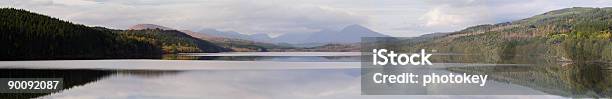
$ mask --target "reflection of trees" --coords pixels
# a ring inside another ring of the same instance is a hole
[[[231,60],[248,61],[253,61],[261,59],[264,59],[275,58],[273,57],[252,56],[194,56],[176,55],[165,55],[161,58],[164,60]]]
[[[360,57],[361,56],[192,56],[174,55],[164,55],[162,59],[167,60],[221,60],[240,61],[251,61],[270,60],[274,59],[293,58],[305,58],[304,61],[309,61],[313,60],[309,58],[321,58],[323,59],[332,61],[337,60],[342,60],[340,61],[346,60],[353,61],[351,60],[358,61],[359,61]]]
[[[542,66],[500,66],[478,67],[459,67],[449,68],[449,70],[457,72],[464,72],[474,74],[485,74],[499,82],[508,82],[510,83],[528,87],[550,94],[568,97],[608,97],[612,96],[612,82],[612,74],[610,70],[604,69],[610,67],[610,64],[592,63],[575,63],[564,66],[560,66],[557,64],[546,64]]]
[[[77,86],[81,86],[93,82],[100,80],[102,78],[110,75],[119,73],[122,74],[134,75],[144,77],[158,77],[163,75],[172,74],[176,74],[181,71],[175,71],[153,70],[121,70],[117,71],[113,70],[97,70],[75,69],[0,69],[0,78],[63,78],[63,90],[68,90]],[[50,94],[52,93],[0,93],[0,99],[17,99],[34,98]]]
[[[194,56],[188,56],[173,54],[165,54],[167,55],[163,55],[161,59],[166,60],[198,60],[198,57]]]
[[[359,60],[360,57],[358,56],[321,56],[324,58],[330,60],[337,60],[350,59],[354,59]]]
[[[69,89],[77,86],[82,85],[99,80],[101,78],[112,74],[112,71],[92,70],[70,69],[57,70],[31,69],[0,69],[0,78],[63,78],[63,90]],[[29,98],[33,98],[46,95],[51,93],[1,93],[0,98],[5,99],[14,99]]]
[[[569,89],[577,90],[572,93],[573,94],[583,95],[590,96],[612,96],[612,90],[609,88],[612,88],[612,83],[610,83],[612,75],[610,75],[609,71],[604,69],[603,66],[609,66],[608,64],[604,64],[582,63],[577,63],[569,66],[565,66],[562,72],[561,77],[563,81],[567,81]]]
[[[244,61],[254,61],[264,59],[270,59],[275,57],[270,57],[254,56],[198,56],[198,60],[227,60]]]
[[[172,75],[180,73],[182,71],[174,71],[158,70],[120,70],[116,72],[119,74],[124,74],[137,76],[144,77],[148,77],[152,78],[153,77],[158,77],[166,75]]]

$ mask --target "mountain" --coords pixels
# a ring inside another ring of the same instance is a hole
[[[220,37],[248,40],[260,42],[277,43],[285,43],[301,45],[308,45],[319,46],[328,44],[333,43],[356,43],[360,42],[361,37],[389,37],[389,36],[373,31],[367,28],[360,25],[350,25],[339,31],[329,30],[325,29],[317,32],[307,33],[289,33],[282,35],[273,38],[266,34],[262,33],[249,35],[236,32],[232,31],[220,31],[213,29],[204,29],[198,32],[208,35]]]
[[[289,48],[269,43],[265,43],[256,41],[258,39],[270,39],[267,35],[263,34],[245,35],[235,32],[231,31],[227,32],[218,31],[214,29],[207,29],[201,30],[207,33],[196,32],[188,30],[182,30],[178,31],[175,29],[168,27],[152,24],[137,24],[139,25],[131,26],[126,32],[130,32],[131,36],[138,34],[136,38],[149,37],[153,37],[150,39],[159,39],[166,45],[161,45],[164,49],[164,53],[189,52],[198,52],[198,49],[202,51],[208,52],[233,51],[248,52],[267,51],[268,49],[285,48]],[[186,40],[188,41],[175,42],[176,40],[170,40],[167,38],[174,39]],[[173,41],[174,43],[168,43],[169,41]],[[176,48],[174,50],[170,49],[172,47]],[[163,44],[161,43],[154,43],[155,44]],[[247,38],[245,39],[239,39],[241,38]],[[199,46],[193,46],[195,45],[201,45]],[[207,47],[201,47],[203,46],[209,46]]]
[[[517,60],[528,59],[527,56],[535,56],[544,58],[551,57],[555,57],[559,60],[568,61],[600,61],[607,62],[612,61],[612,8],[596,8],[574,7],[547,12],[542,14],[527,18],[510,22],[506,22],[495,24],[478,25],[444,35],[418,44],[408,43],[414,45],[401,45],[404,46],[410,46],[403,49],[412,50],[416,50],[413,48],[423,48],[435,50],[442,52],[448,52],[474,54],[483,55],[483,61],[494,62],[502,62],[512,60]]]
[[[450,33],[437,32],[435,33],[425,34],[418,37],[423,38],[433,38],[442,37],[447,35]]]
[[[128,30],[115,30],[102,27],[90,27],[61,20],[47,16],[34,13],[24,10],[9,8],[0,8],[0,46],[4,46],[0,51],[0,60],[17,60],[40,59],[111,59],[134,58],[160,58],[165,53],[208,52],[214,52],[231,51],[231,49],[221,47],[207,41],[196,38],[179,31],[169,28],[157,25],[149,24],[141,24],[133,26]]]
[[[132,30],[128,30],[118,33],[125,36],[125,37],[132,38],[148,42],[157,46],[161,47],[164,53],[187,53],[210,52],[220,52],[231,51],[231,49],[224,48],[208,41],[196,38],[189,35],[180,31],[174,30],[163,30],[158,28],[156,29]]]
[[[0,50],[0,60],[40,59],[90,59],[113,58],[150,58],[161,57],[161,51],[160,47],[135,39],[127,38],[121,35],[116,34],[112,30],[100,27],[90,27],[61,20],[47,16],[30,12],[25,10],[9,8],[0,8],[0,36],[0,46],[3,46]]]
[[[296,44],[300,44],[309,43],[305,41],[313,34],[311,33],[287,33],[274,38],[272,38],[272,41],[276,43],[287,43],[295,45]]]
[[[369,29],[359,25],[351,25],[346,27],[340,31],[323,31],[315,33],[314,33],[305,41],[309,41],[319,43],[355,43],[360,42],[362,36],[363,37],[387,37],[389,36],[385,35],[375,32]]]
[[[271,49],[271,51],[280,52],[359,52],[360,50],[360,44],[358,43],[353,43],[351,44],[328,44],[315,46],[305,47],[292,48],[284,49]],[[295,46],[297,45],[292,45]]]
[[[221,31],[214,29],[205,29],[198,31],[198,33],[202,33],[208,35],[220,37],[231,38],[247,40],[263,42],[267,42],[272,38],[266,34],[264,34],[262,33],[249,35],[240,33],[233,31]]]
[[[169,30],[176,30],[174,29],[158,25],[152,24],[138,24],[136,25],[130,26],[128,30],[139,30],[150,29],[154,29]]]
[[[226,39],[226,38],[214,36],[202,33],[200,33],[188,30],[180,30],[180,32],[182,32],[186,34],[196,38],[200,38],[206,40],[221,40]]]
[[[240,39],[236,38],[231,38],[215,36],[204,33],[195,32],[187,30],[186,30],[181,31],[183,32],[194,37],[209,41],[217,45],[221,46],[225,48],[232,49],[233,51],[246,52],[256,52],[267,51],[270,49],[285,49],[290,47],[277,45],[276,44],[260,42],[256,41]]]
[[[398,46],[407,46],[402,49],[418,50],[422,48],[434,50],[443,53],[460,53],[466,55],[437,56],[433,58],[442,58],[437,62],[468,63],[516,64],[529,64],[529,66],[492,66],[470,67],[452,67],[447,69],[451,71],[476,74],[487,74],[493,79],[522,86],[525,86],[548,94],[566,97],[590,98],[609,97],[612,92],[612,90],[606,89],[612,87],[609,79],[611,74],[601,72],[609,70],[612,59],[612,8],[597,8],[575,7],[556,10],[519,20],[494,24],[480,25],[471,27],[422,43],[410,45],[400,45]],[[432,58],[432,62],[437,61]]]
[[[269,42],[272,38],[268,35],[263,33],[260,33],[256,34],[248,35],[250,39],[250,40],[264,42]]]
[[[356,43],[360,42],[362,36],[363,37],[389,37],[389,36],[373,31],[367,28],[360,25],[350,25],[346,27],[339,31],[329,30],[322,30],[318,32],[310,33],[300,33],[288,34],[282,35],[273,39],[273,41],[278,42],[293,43],[293,44],[316,43],[324,44],[335,43]]]

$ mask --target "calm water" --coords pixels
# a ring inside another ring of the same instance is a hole
[[[580,97],[611,97],[612,75],[610,66],[606,64],[548,64],[544,65],[482,64],[447,63],[436,63],[431,67],[440,72],[461,72],[473,74],[487,74],[491,77],[487,83],[488,86],[498,86],[506,88],[512,88],[542,95],[463,95],[459,96],[439,95],[360,95],[360,66],[358,54],[352,53],[225,53],[221,54],[186,54],[165,56],[163,60],[157,59],[129,60],[70,60],[48,61],[0,61],[1,78],[63,77],[65,81],[65,89],[57,93],[45,94],[0,94],[4,97],[16,98],[91,99],[167,99],[171,98],[190,99],[234,99],[238,98],[261,99],[358,99],[362,98],[373,99],[390,98],[394,99],[401,98],[521,98],[557,98]]]

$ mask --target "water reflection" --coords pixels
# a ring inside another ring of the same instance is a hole
[[[92,82],[96,81],[103,77],[107,76],[113,73],[112,71],[93,70],[75,69],[64,70],[60,69],[55,70],[41,69],[0,69],[0,78],[63,78],[64,82],[63,81],[64,90],[70,89],[79,86]],[[0,98],[5,99],[13,99],[28,98],[32,98],[47,95],[50,93],[1,93]]]
[[[172,75],[180,73],[181,71],[142,70],[106,70],[84,69],[0,69],[0,78],[63,78],[64,83],[64,87],[61,91],[52,93],[4,93],[0,94],[0,99],[21,99],[34,98],[43,96],[47,95],[63,93],[63,91],[70,90],[74,88],[85,86],[89,86],[88,84],[101,80],[118,77],[117,75],[122,75],[135,76],[145,78],[151,78],[160,77],[164,75]],[[112,91],[112,89],[99,89],[99,91]]]
[[[222,98],[238,98],[265,99],[276,98],[309,99],[316,98],[321,99],[328,98],[332,99],[345,98],[357,99],[362,98],[493,98],[544,98],[577,97],[610,97],[612,93],[612,65],[599,63],[537,63],[533,66],[520,66],[504,65],[486,66],[470,64],[460,64],[467,61],[480,62],[470,56],[454,56],[436,57],[445,59],[437,59],[439,63],[459,63],[452,66],[435,68],[444,72],[450,72],[474,74],[486,74],[497,83],[505,83],[516,86],[522,86],[533,91],[539,91],[551,96],[499,96],[495,95],[487,96],[463,96],[429,95],[425,96],[413,95],[406,96],[396,95],[360,95],[360,69],[335,67],[336,63],[326,67],[332,68],[314,68],[313,64],[325,62],[353,63],[359,61],[359,57],[351,56],[186,56],[192,58],[185,58],[181,56],[170,56],[165,59],[181,59],[172,61],[164,60],[103,60],[34,62],[30,61],[16,62],[0,62],[1,67],[6,69],[0,69],[0,78],[24,78],[39,77],[46,78],[61,77],[66,81],[65,90],[50,94],[0,94],[2,99],[25,98],[70,98],[74,99],[107,98],[147,99],[190,98],[196,99],[207,98],[217,99]],[[499,60],[483,62],[496,64],[509,63],[532,63],[529,58],[522,58],[530,56],[513,56]],[[274,61],[289,62],[280,64],[262,63],[256,63],[256,61]],[[309,62],[302,68],[288,68],[301,62]],[[256,69],[254,65],[264,65],[277,69]],[[25,67],[33,65],[31,69],[18,69],[14,67]],[[198,60],[219,60],[217,61],[188,61],[193,59]],[[241,61],[240,64],[232,63],[227,61]],[[214,67],[222,69],[202,68],[204,67]],[[419,68],[425,70],[413,70],[416,71],[424,71],[429,68]],[[82,64],[93,65],[88,67]],[[228,68],[241,68],[239,69],[226,69]],[[76,69],[70,67],[80,67]]]
[[[215,99],[222,98],[240,98],[263,99],[286,98],[294,97],[295,98],[307,98],[326,97],[330,98],[355,97],[359,96],[359,69],[343,69],[333,70],[320,70],[213,70],[187,71],[172,73],[161,73],[169,75],[157,75],[153,78],[146,76],[141,76],[140,74],[147,75],[151,73],[136,73],[139,75],[132,75],[116,74],[107,77],[103,80],[83,86],[64,91],[60,94],[52,94],[40,98],[108,98],[117,99],[134,98],[138,99],[151,98],[162,99],[171,98],[192,99],[211,98]]]
[[[359,56],[199,56],[177,55],[165,55],[161,58],[164,60],[214,60],[235,61],[273,61],[292,62],[359,62],[360,58]]]
[[[129,73],[125,74],[119,73],[107,76],[102,79],[82,86],[69,89],[56,94],[51,94],[38,98],[81,99],[95,99],[99,98],[118,99],[200,99],[239,99],[243,98],[256,99],[285,99],[289,98],[294,99],[368,99],[377,98],[394,99],[417,98],[461,98],[465,99],[478,98],[506,98],[510,99],[515,98],[560,98],[553,96],[451,96],[443,95],[423,96],[415,95],[411,96],[391,95],[360,95],[360,78],[359,69],[315,69],[311,70],[210,70],[184,71],[169,73],[135,73],[137,74]],[[151,74],[156,76],[142,76]]]
[[[353,98],[351,99],[374,98],[421,98],[430,97],[447,98],[450,96],[382,96],[378,95],[370,96],[362,96],[359,91],[360,79],[359,69],[312,69],[290,70],[199,70],[189,71],[145,70],[74,70],[52,69],[3,69],[4,75],[13,74],[22,74],[18,76],[13,75],[4,77],[61,77],[68,81],[66,89],[57,93],[49,94],[7,94],[1,98],[31,98],[35,97],[44,98],[76,99],[107,98],[118,99],[116,98],[131,99],[159,99],[176,98],[187,99],[192,98],[196,99],[205,98],[241,98],[248,97],[254,99],[285,98],[304,99],[317,98],[324,99]],[[453,96],[453,98],[472,98],[476,97],[489,98],[543,97],[551,98],[551,96]]]
[[[167,75],[175,75],[180,73],[184,71],[172,70],[116,70],[116,73],[119,75],[126,75],[137,76],[145,78],[152,78],[159,77]]]
[[[499,82],[503,82],[515,84],[528,87],[537,90],[547,93],[547,94],[558,95],[566,97],[576,97],[580,98],[591,97],[598,97],[603,98],[612,96],[612,71],[605,68],[610,68],[611,64],[597,63],[566,63],[562,64],[539,64],[535,66],[512,66],[480,67],[455,67],[447,69],[454,72],[463,72],[473,74],[488,74],[493,79]]]

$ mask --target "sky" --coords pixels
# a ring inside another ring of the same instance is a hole
[[[608,0],[493,0],[489,1],[481,0],[359,0],[0,0],[0,7],[7,7],[23,9],[69,21],[90,26],[101,26],[116,29],[126,29],[135,24],[156,24],[177,29],[197,31],[204,29],[216,29],[224,31],[234,31],[246,34],[264,33],[274,36],[290,33],[301,33],[316,32],[324,29],[339,30],[348,25],[358,24],[387,35],[403,37],[417,36],[437,32],[448,32],[457,31],[474,25],[499,23],[522,19],[553,10],[574,7],[605,7],[612,6],[612,1]]]

